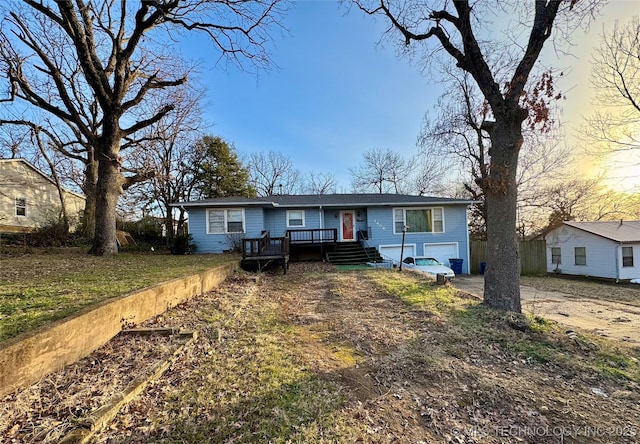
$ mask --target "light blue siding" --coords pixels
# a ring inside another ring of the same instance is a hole
[[[206,219],[206,214],[207,208],[195,208],[189,209],[189,231],[197,245],[196,253],[221,253],[232,249],[233,243],[231,238],[240,238],[244,237],[251,238],[259,237],[263,229],[264,221],[263,212],[262,208],[245,208],[245,233],[225,234],[207,234]]]
[[[328,209],[324,211],[324,228],[330,229],[334,229],[338,230],[338,236],[340,231],[340,216],[339,211],[341,210],[335,209]]]
[[[269,231],[272,236],[282,236],[285,231],[289,229],[311,229],[320,228],[320,214],[318,208],[289,208],[287,209],[269,209],[265,210],[265,229]],[[303,210],[305,214],[305,227],[287,227],[287,210]]]
[[[369,238],[365,243],[370,246],[400,245],[402,241],[402,233],[394,234],[393,219],[393,207],[389,206],[380,207],[356,208],[346,206],[342,208],[319,209],[315,208],[296,208],[305,210],[305,229],[323,228],[334,229],[340,234],[340,210],[352,210],[356,213],[355,230],[369,230]],[[424,244],[456,243],[458,247],[459,257],[463,259],[463,273],[469,273],[469,251],[466,212],[466,205],[448,205],[442,207],[444,216],[444,233],[406,233],[405,245],[415,245],[415,255],[424,255]],[[263,230],[267,230],[275,237],[281,236],[287,229],[287,209],[256,207],[246,207],[245,212],[245,224],[246,232],[242,237],[258,238]],[[189,221],[190,231],[197,245],[199,253],[218,253],[231,249],[229,235],[221,234],[206,234],[206,208],[192,208],[189,212]]]
[[[405,233],[405,244],[415,245],[415,254],[419,256],[424,255],[424,244],[457,243],[458,247],[459,258],[463,258],[463,273],[469,273],[469,250],[467,228],[466,205],[444,206],[444,233]],[[368,219],[371,230],[368,244],[379,248],[386,245],[402,245],[402,233],[394,233],[393,208],[389,207],[368,208]]]

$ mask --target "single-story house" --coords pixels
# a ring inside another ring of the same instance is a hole
[[[25,159],[0,159],[0,232],[23,232],[33,230],[55,220],[60,212],[61,204],[58,189],[54,181],[47,175]],[[72,228],[78,223],[85,206],[85,197],[75,192],[63,189],[63,194],[66,208]]]
[[[621,221],[566,222],[546,233],[547,263],[547,272],[625,280],[640,278],[640,221]]]
[[[190,224],[189,231],[200,253],[218,253],[230,250],[238,245],[239,239],[258,238],[267,232],[272,236],[282,236],[289,232],[292,245],[302,239],[318,241],[334,240],[336,244],[359,243],[366,248],[374,248],[385,258],[398,262],[401,256],[431,256],[448,265],[450,258],[462,259],[462,273],[469,273],[469,244],[467,214],[467,206],[475,202],[469,200],[396,194],[327,194],[323,195],[275,195],[255,198],[229,197],[174,203],[173,206],[182,207],[188,211]]]

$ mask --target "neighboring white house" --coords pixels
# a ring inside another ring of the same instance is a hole
[[[54,181],[48,176],[26,160],[22,159],[0,159],[0,232],[20,232],[33,230],[50,222],[56,218],[59,213],[61,206],[58,190]],[[63,193],[66,208],[72,227],[77,224],[85,205],[85,198],[81,195],[65,189]]]
[[[640,221],[612,221],[578,222],[568,221],[547,233],[546,237],[547,257],[547,268],[548,272],[608,278],[618,280],[626,280],[640,278]]]

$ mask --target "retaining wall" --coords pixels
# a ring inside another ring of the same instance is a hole
[[[204,293],[216,287],[238,268],[238,263],[230,263],[198,274],[176,279],[134,292],[115,299],[109,300],[57,322],[42,330],[9,340],[0,345],[0,396],[36,382],[45,375],[59,369],[88,355],[107,342],[128,325],[141,323],[193,297]]]

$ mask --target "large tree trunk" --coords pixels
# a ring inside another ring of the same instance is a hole
[[[176,235],[184,235],[186,234],[185,230],[186,216],[185,211],[182,207],[180,208],[179,209],[179,215],[178,220],[176,226]]]
[[[96,190],[96,203],[95,212],[96,220],[94,241],[89,253],[100,256],[117,254],[118,250],[116,236],[116,208],[119,197],[122,193],[123,177],[120,170],[120,165],[118,161],[119,142],[110,144],[112,148],[107,151],[108,154],[100,156],[100,160],[98,163],[98,178]]]
[[[484,184],[486,209],[487,243],[487,267],[484,286],[484,301],[489,307],[521,313],[520,289],[519,285],[520,263],[516,233],[516,210],[517,190],[516,175],[519,150],[522,143],[521,123],[510,122],[506,124],[495,122],[489,130],[492,144],[490,171],[489,177]]]
[[[169,204],[165,204],[165,221],[164,221],[166,229],[166,246],[171,246],[176,233],[174,231],[174,223],[172,209]]]
[[[95,234],[96,208],[96,193],[98,173],[98,163],[93,154],[90,154],[85,164],[84,178],[82,188],[86,198],[82,224],[82,232],[85,237],[89,238],[93,238]]]

